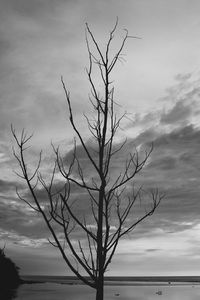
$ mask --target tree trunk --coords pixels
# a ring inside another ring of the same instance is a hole
[[[103,274],[101,275],[100,276],[98,282],[98,284],[96,290],[96,300],[103,300],[104,298],[104,278]]]
[[[101,188],[99,194],[99,198],[98,217],[98,221],[97,240],[97,263],[98,277],[98,281],[96,289],[96,300],[103,300],[104,292],[103,294],[104,286],[104,261],[103,240],[103,199],[105,191],[105,183],[102,183]],[[102,163],[100,163],[100,168],[102,165]]]

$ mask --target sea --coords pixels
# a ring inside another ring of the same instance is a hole
[[[164,300],[200,300],[200,278],[198,277],[144,277],[108,277],[105,284],[104,300],[111,300],[117,299],[124,300],[152,300],[160,298]],[[22,284],[17,290],[10,291],[8,294],[2,294],[0,290],[0,299],[3,300],[13,300],[11,299],[20,300],[95,300],[95,290],[83,284],[74,277],[60,276],[23,276],[23,280],[27,280],[31,283]]]

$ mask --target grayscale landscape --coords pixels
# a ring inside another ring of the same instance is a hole
[[[46,0],[0,0],[0,253],[0,299],[7,300],[96,300],[127,299],[136,300],[153,300],[160,297],[167,300],[195,300],[200,298],[200,95],[200,2],[196,0]]]

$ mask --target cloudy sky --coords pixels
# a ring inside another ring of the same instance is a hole
[[[119,23],[116,35],[116,46],[123,36],[123,28],[128,29],[130,34],[142,39],[129,39],[123,52],[125,61],[118,64],[113,75],[117,98],[121,108],[129,114],[121,133],[127,136],[127,151],[135,145],[146,145],[150,142],[154,141],[154,150],[147,165],[137,179],[149,188],[157,187],[167,195],[154,215],[139,226],[133,233],[122,240],[109,271],[110,275],[200,275],[200,184],[200,22],[200,2],[196,0],[81,0],[32,0],[0,0],[0,188],[0,246],[6,245],[7,253],[21,267],[21,274],[69,274],[68,268],[64,265],[55,248],[48,244],[49,233],[38,215],[16,197],[15,187],[26,189],[14,172],[18,168],[12,153],[13,140],[10,130],[11,122],[18,133],[25,127],[29,133],[34,133],[29,154],[32,165],[42,148],[46,156],[42,164],[42,172],[48,172],[52,154],[50,143],[62,144],[65,157],[70,157],[70,151],[74,134],[69,125],[66,103],[60,79],[62,75],[70,92],[75,117],[86,139],[88,138],[86,127],[83,122],[82,114],[87,112],[89,107],[88,98],[89,88],[85,71],[88,61],[87,51],[85,43],[85,22],[88,22],[101,46],[105,45],[108,34],[118,15]],[[120,167],[116,162],[116,170]]]

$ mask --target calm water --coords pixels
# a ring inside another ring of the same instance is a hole
[[[161,286],[105,286],[105,300],[112,300],[116,299],[125,300],[152,300],[156,299],[169,300],[200,300],[200,285],[193,285],[195,286],[189,285]],[[8,299],[23,300],[95,300],[95,295],[94,291],[90,288],[86,286],[80,285],[70,285],[51,283],[43,283],[41,284],[27,284],[20,286],[17,292],[17,296],[14,298],[10,298]],[[162,291],[162,295],[157,294],[158,291]],[[8,300],[5,297],[4,300]]]

